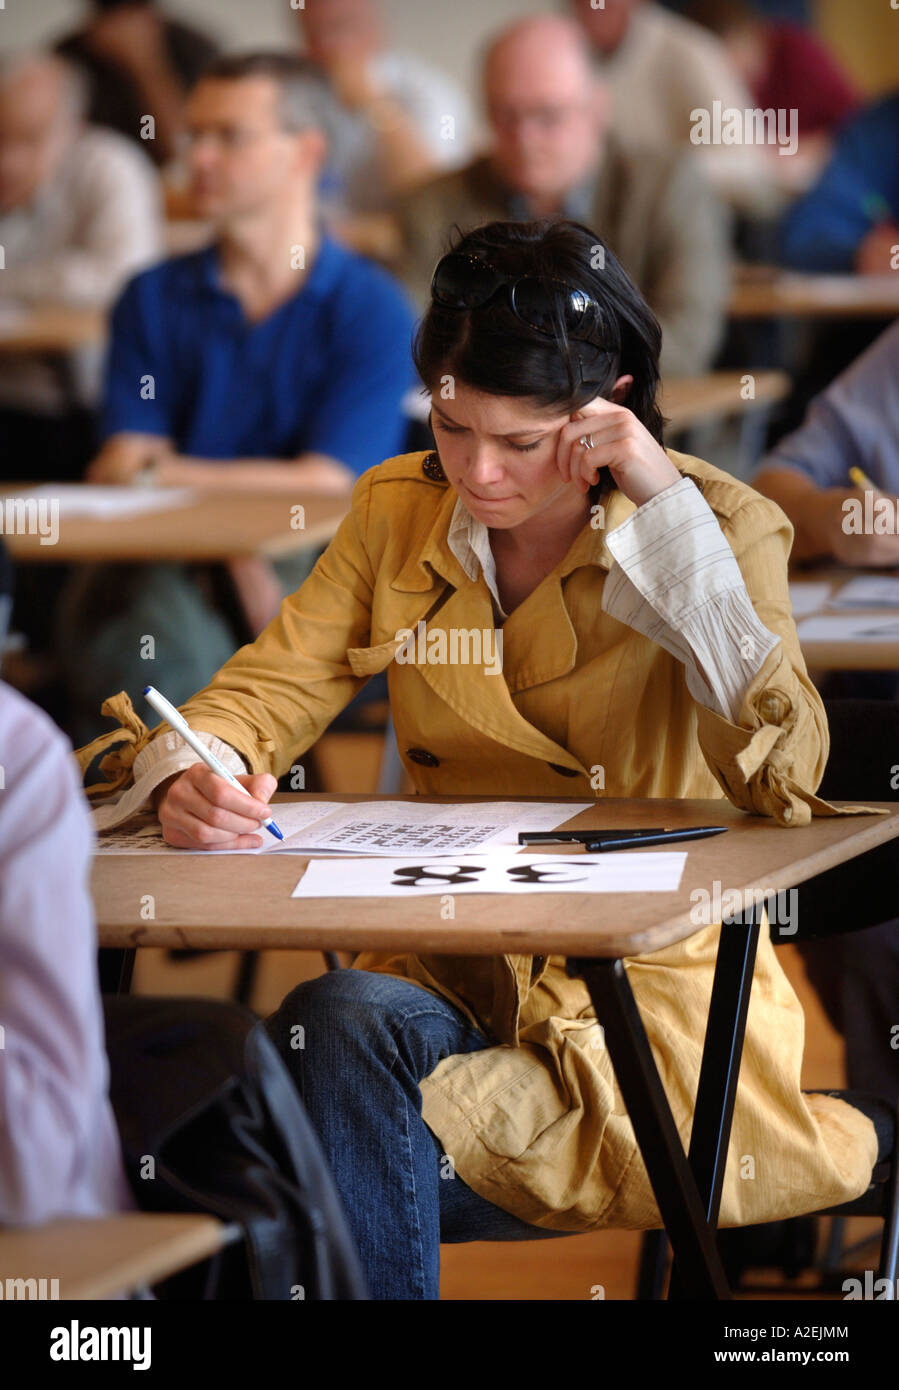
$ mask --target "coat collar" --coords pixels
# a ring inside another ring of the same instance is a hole
[[[565,604],[562,581],[580,567],[592,564],[607,572],[613,563],[606,536],[636,509],[633,502],[616,489],[605,502],[604,528],[584,527],[561,562],[540,587],[540,642],[531,643],[534,614],[527,601],[511,614],[502,630],[504,646],[502,673],[492,675],[480,670],[475,680],[468,666],[422,663],[417,668],[427,683],[458,715],[500,743],[525,754],[587,774],[575,756],[540,731],[517,710],[512,694],[559,677],[573,669],[577,654],[577,637]],[[394,591],[435,595],[410,617],[409,628],[414,629],[418,620],[427,617],[426,632],[444,631],[448,643],[451,629],[494,629],[492,598],[479,570],[472,579],[449,548],[447,535],[458,495],[446,485],[432,525],[418,553],[409,557],[391,584]]]

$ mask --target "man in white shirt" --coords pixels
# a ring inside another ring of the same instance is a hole
[[[126,279],[161,253],[161,221],[157,180],[150,161],[126,139],[112,132],[86,126],[82,120],[85,92],[79,74],[56,56],[36,54],[4,59],[0,65],[0,245],[3,249],[0,298],[8,313],[24,312],[37,305],[49,304],[105,310]],[[0,428],[5,440],[3,469],[7,478],[79,477],[92,452],[89,410],[99,390],[101,345],[66,354],[5,354],[0,385]]]
[[[391,226],[385,218],[397,194],[440,171],[462,165],[471,154],[473,117],[468,97],[452,80],[411,54],[389,49],[380,15],[373,0],[330,0],[297,9],[302,28],[305,54],[327,73],[339,102],[332,133],[331,155],[319,189],[323,214],[329,225],[358,249],[389,258],[392,250]]]

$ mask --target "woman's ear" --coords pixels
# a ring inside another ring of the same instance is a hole
[[[624,404],[626,400],[629,390],[634,380],[632,374],[627,374],[619,377],[611,391],[609,398],[612,402],[619,404]]]

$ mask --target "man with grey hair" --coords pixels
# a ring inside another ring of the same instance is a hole
[[[0,244],[3,254],[0,295],[7,316],[44,303],[105,310],[128,276],[152,260],[160,251],[161,233],[157,179],[148,159],[122,136],[84,124],[85,89],[77,71],[56,56],[34,52],[0,59]],[[8,478],[79,476],[87,461],[86,442],[90,432],[90,411],[100,388],[100,346],[67,356],[5,355],[0,380],[0,432],[4,436],[3,475]]]
[[[336,242],[322,225],[316,195],[333,103],[327,81],[311,61],[280,52],[225,56],[207,68],[187,100],[187,154],[191,195],[199,215],[213,224],[215,240],[207,248],[162,262],[131,281],[115,306],[102,422],[103,446],[86,474],[92,482],[116,485],[142,483],[302,495],[315,492],[347,496],[357,475],[403,449],[407,428],[401,400],[416,378],[411,357],[413,307],[389,273]],[[272,564],[251,556],[228,565],[247,626],[233,629],[205,578],[179,565],[133,566],[116,575],[107,568],[83,572],[62,601],[57,627],[73,740],[82,745],[104,729],[100,706],[105,697],[126,688],[137,703],[148,678],[177,705],[206,683],[248,634],[256,635],[310,571],[317,552],[307,549]],[[152,664],[142,658],[144,634],[156,636]]]
[[[151,163],[135,144],[115,133],[84,123],[86,91],[78,71],[57,57],[38,52],[0,58],[0,292],[0,320],[12,327],[35,307],[52,305],[105,311],[128,276],[151,261],[162,249],[159,185]],[[0,374],[0,480],[19,482],[80,479],[96,443],[95,412],[101,386],[103,345],[99,341],[56,352],[3,352]],[[67,572],[61,565],[26,566],[18,577],[12,628],[26,636],[29,689],[49,679],[48,647],[52,639],[50,614]]]
[[[395,213],[404,250],[399,269],[423,309],[427,301],[431,275],[454,221],[464,230],[495,220],[516,220],[560,215],[587,225],[612,249],[641,290],[664,329],[661,360],[663,375],[688,375],[708,368],[722,336],[729,277],[728,220],[724,210],[688,156],[647,151],[625,153],[608,130],[610,95],[594,73],[587,38],[574,20],[557,14],[526,17],[503,30],[490,44],[484,60],[484,96],[493,137],[489,151],[461,170],[442,175],[399,198]]]

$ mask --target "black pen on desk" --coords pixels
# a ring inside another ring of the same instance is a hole
[[[640,834],[658,834],[666,831],[666,827],[655,827],[653,828],[641,828],[576,831],[557,830],[544,832],[518,832],[518,844],[525,845],[578,843],[590,843],[601,837],[614,838],[625,838]]]
[[[532,845],[578,843],[583,844],[588,851],[601,852],[619,848],[628,848],[635,845],[662,844],[712,836],[724,832],[728,826],[706,826],[702,827],[672,828],[658,827],[640,828],[636,827],[624,830],[607,830],[597,829],[584,831],[519,832],[518,841],[520,845]]]
[[[668,830],[639,832],[633,836],[605,838],[601,831],[596,832],[596,838],[586,843],[585,848],[588,853],[606,852],[638,846],[652,846],[707,838],[724,832],[729,828],[725,826],[708,826]]]

